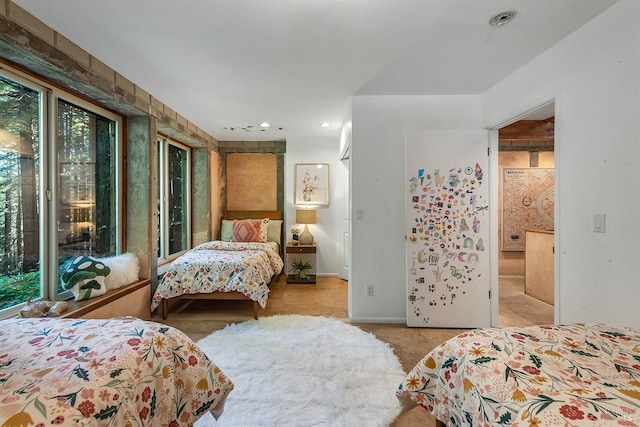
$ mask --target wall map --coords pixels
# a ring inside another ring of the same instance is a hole
[[[554,168],[504,168],[503,173],[503,189],[502,244],[502,251],[524,251],[525,247],[524,237],[526,229],[548,230],[554,230]]]
[[[477,164],[445,170],[435,169],[431,170],[419,169],[409,180],[409,196],[408,217],[410,221],[408,233],[409,273],[409,306],[415,316],[423,319],[426,325],[429,320],[426,313],[421,313],[421,307],[455,305],[457,299],[462,298],[482,274],[476,268],[483,256],[487,256],[482,236],[486,236],[484,227],[488,227],[489,217],[487,200],[478,194],[483,182],[483,169]]]

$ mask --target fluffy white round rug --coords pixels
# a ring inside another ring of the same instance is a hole
[[[401,412],[401,406],[394,393],[405,376],[400,363],[390,346],[358,328],[332,318],[294,315],[279,315],[231,325],[200,340],[198,344],[236,386],[227,399],[223,413],[216,422],[209,413],[196,422],[196,426],[236,427],[259,426],[389,426]]]

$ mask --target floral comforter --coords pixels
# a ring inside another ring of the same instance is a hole
[[[132,318],[101,320],[32,318],[4,320],[0,322],[0,425],[9,427],[46,426],[57,424],[79,426],[173,426],[190,425],[209,410],[217,417],[222,410],[227,395],[233,388],[233,384],[207,356],[182,331],[163,325]]]
[[[409,398],[429,411],[438,419],[450,426],[596,426],[613,425],[640,426],[640,330],[602,325],[569,324],[571,325],[479,329],[463,333],[445,342],[424,357],[413,369],[399,387],[398,397]]]
[[[282,259],[274,247],[266,243],[252,242],[235,242],[211,241],[200,245],[173,261],[156,290],[152,299],[151,310],[155,310],[163,299],[168,299],[187,294],[219,292],[240,292],[250,299],[259,303],[262,308],[266,307],[271,278],[281,272],[283,267]]]

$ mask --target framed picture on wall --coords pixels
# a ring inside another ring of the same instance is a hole
[[[330,189],[329,176],[329,163],[297,163],[295,166],[295,177],[294,202],[297,205],[324,206],[329,206],[329,193]]]

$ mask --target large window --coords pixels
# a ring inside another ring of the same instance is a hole
[[[46,299],[55,300],[65,296],[59,280],[60,273],[71,259],[80,255],[106,256],[117,254],[120,239],[118,211],[118,146],[121,121],[118,116],[57,89],[49,87],[3,69],[0,74],[0,317],[14,313],[28,300]]]
[[[58,265],[64,267],[71,259],[81,255],[88,255],[100,257],[115,255],[117,246],[116,183],[116,142],[117,122],[72,104],[59,99],[57,117],[58,131],[57,135],[58,197]]]
[[[158,257],[162,260],[173,257],[189,249],[191,241],[190,217],[189,213],[191,185],[190,180],[190,149],[167,138],[159,138],[158,143],[159,187],[158,214]]]
[[[41,145],[40,141],[42,122],[41,116],[42,92],[0,76],[0,310],[25,302],[28,298],[35,299],[43,297],[40,276],[40,254],[38,242],[41,240],[39,194]]]

